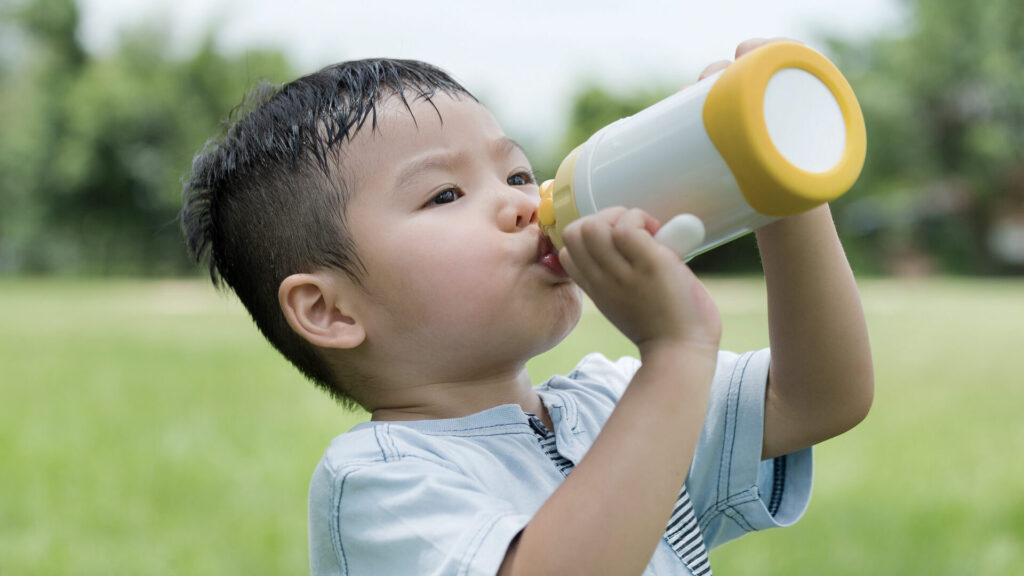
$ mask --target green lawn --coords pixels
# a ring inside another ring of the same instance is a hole
[[[299,376],[266,345],[238,305],[201,282],[0,280],[0,575],[302,574],[308,572],[306,545],[306,492],[309,475],[330,439],[364,417],[342,411]],[[817,448],[815,492],[807,516],[793,528],[751,536],[713,552],[716,575],[787,574],[1016,574],[1024,563],[1024,383],[1017,364],[1024,356],[1024,281],[939,281],[920,282],[869,281],[862,284],[876,359],[877,389],[875,407],[864,425]],[[724,347],[745,350],[768,343],[761,280],[708,280],[724,316]],[[535,380],[570,367],[585,352],[598,350],[612,356],[631,352],[631,346],[594,312],[588,312],[576,332],[560,347],[530,363]]]

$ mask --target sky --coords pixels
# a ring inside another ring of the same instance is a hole
[[[187,55],[208,30],[214,32],[218,48],[230,54],[266,47],[282,50],[299,71],[306,73],[337,61],[378,56],[421,59],[442,67],[490,106],[507,132],[525,143],[543,146],[558,145],[573,93],[591,79],[613,88],[688,85],[708,62],[731,58],[736,44],[747,38],[784,36],[799,39],[823,51],[822,34],[851,38],[866,37],[898,28],[903,20],[899,0],[755,0],[703,2],[636,0],[539,0],[490,2],[482,0],[247,1],[235,0],[79,0],[82,18],[81,39],[88,49],[100,53],[111,48],[124,27],[156,21],[167,31],[175,50]]]

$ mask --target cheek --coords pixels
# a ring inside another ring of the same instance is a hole
[[[436,325],[440,322],[451,322],[491,313],[514,282],[512,267],[500,251],[484,242],[450,237],[439,241],[412,243],[404,250],[386,250],[387,254],[373,255],[366,266],[374,268],[380,281],[375,282],[381,302],[395,315],[404,317],[406,321],[416,321]]]

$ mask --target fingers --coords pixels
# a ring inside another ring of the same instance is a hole
[[[658,220],[644,211],[640,210],[640,212],[644,218],[644,228],[649,234],[653,236],[660,230],[661,224]]]
[[[660,226],[657,220],[638,208],[629,210],[620,207],[602,211],[591,217],[581,219],[569,225],[562,234],[567,248],[559,253],[559,258],[566,270],[586,290],[585,282],[597,282],[611,279],[619,283],[629,278],[637,264],[651,258],[651,252],[658,249],[652,238]],[[563,258],[563,252],[568,256],[567,260]]]
[[[611,234],[614,246],[632,266],[642,265],[652,259],[652,252],[658,248],[653,240],[653,233],[657,231],[657,221],[641,210],[634,209],[627,212],[616,222]],[[655,226],[650,226],[652,221]]]
[[[774,37],[772,38],[752,38],[742,41],[736,48],[734,56],[738,59],[748,53],[764,45],[779,42],[795,42],[799,43],[799,41],[784,37]],[[702,80],[728,67],[732,62],[728,60],[719,60],[708,65],[699,75],[698,80]]]
[[[781,40],[779,39],[751,38],[740,43],[735,50],[735,58],[737,59],[749,52],[759,47],[769,43]],[[718,60],[706,66],[699,76],[698,81],[714,74],[728,67],[732,62],[728,60]]]
[[[561,251],[559,258],[566,270],[579,284],[581,278],[596,279],[608,276],[620,278],[629,273],[629,264],[615,248],[611,236],[611,230],[616,222],[627,210],[621,206],[604,210],[590,217],[580,219],[570,224],[563,232],[563,239],[568,250],[570,267],[566,267]]]
[[[568,241],[565,246],[559,250],[558,254],[559,262],[563,268],[576,283],[580,287],[588,293],[591,291],[591,285],[587,278],[580,270],[570,252]]]
[[[740,43],[737,47],[735,53],[735,58],[737,59],[749,52],[759,47],[769,44],[781,42],[793,42],[800,43],[799,41],[785,37],[774,37],[772,38],[751,38]]]
[[[719,60],[708,65],[701,73],[698,78],[698,81],[702,80],[728,67],[732,63],[728,60]]]
[[[750,38],[737,45],[735,52],[735,58],[740,58],[745,54],[753,50],[770,42],[770,40],[765,38]]]
[[[625,214],[630,214],[624,209],[616,209],[601,217],[584,222],[581,227],[581,234],[588,258],[587,263],[592,265],[591,274],[603,274],[618,279],[626,277],[630,272],[630,264],[616,248],[613,239],[613,232]]]

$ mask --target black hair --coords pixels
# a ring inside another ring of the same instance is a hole
[[[220,135],[210,139],[193,160],[190,173],[184,178],[181,226],[191,256],[198,264],[207,264],[212,282],[219,288],[231,287],[247,309],[261,332],[301,372],[347,407],[355,406],[334,369],[316,347],[290,329],[279,306],[278,291],[281,282],[291,274],[327,269],[342,271],[358,285],[365,269],[345,225],[347,195],[346,180],[337,161],[339,149],[370,121],[371,130],[377,128],[377,109],[387,98],[398,97],[411,114],[410,100],[430,100],[438,93],[475,98],[445,72],[429,64],[412,60],[369,59],[339,63],[280,86],[261,81],[223,123]]]

